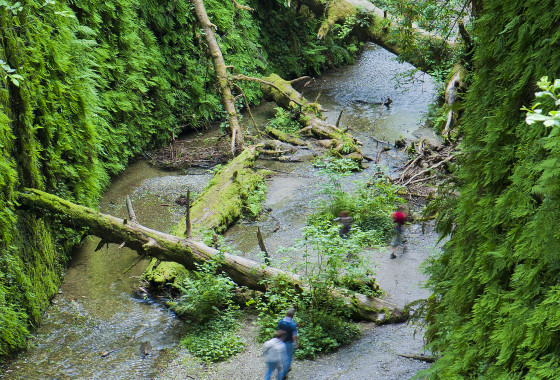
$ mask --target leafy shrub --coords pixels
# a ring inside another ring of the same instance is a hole
[[[330,310],[328,311],[316,308],[307,309],[301,308],[297,315],[297,320],[299,321],[300,347],[295,353],[295,357],[299,359],[304,358],[313,357],[321,353],[326,353],[332,351],[340,346],[351,342],[360,337],[360,330],[356,325],[349,322],[339,315],[335,314]]]
[[[297,120],[297,115],[294,114],[280,107],[275,107],[276,114],[274,118],[270,122],[270,126],[281,131],[291,134],[297,134],[302,127],[302,126]]]
[[[258,340],[263,342],[272,336],[280,319],[284,317],[287,309],[294,307],[298,310],[295,317],[298,328],[298,332],[300,347],[295,353],[296,358],[313,357],[320,353],[327,353],[358,338],[360,334],[359,327],[347,321],[348,315],[348,310],[342,302],[332,297],[327,287],[315,283],[312,290],[297,294],[282,278],[269,281],[267,291],[258,303],[259,317],[257,322],[260,326]]]
[[[175,286],[183,293],[177,301],[168,303],[170,307],[181,317],[194,323],[190,327],[188,332],[181,342],[194,355],[206,361],[216,361],[223,360],[242,351],[245,344],[235,332],[238,327],[237,318],[239,313],[238,308],[233,302],[233,298],[235,285],[231,279],[215,272],[219,261],[209,261],[200,266],[200,272],[193,272],[180,283]]]
[[[232,280],[226,277],[205,272],[192,272],[182,282],[176,285],[182,294],[176,302],[170,303],[171,308],[182,318],[186,319],[195,323],[202,323],[206,321],[211,320],[219,316],[221,311],[233,307],[232,296],[235,285]]]
[[[230,312],[226,314],[219,318],[215,318],[206,323],[199,325],[194,325],[187,334],[181,341],[181,344],[188,348],[191,353],[205,361],[212,361],[214,362],[224,360],[244,350],[245,342],[234,332],[238,327],[237,321]]]

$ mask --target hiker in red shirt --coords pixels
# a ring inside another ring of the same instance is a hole
[[[395,224],[395,236],[392,243],[393,250],[390,256],[391,259],[397,258],[396,257],[395,253],[399,245],[403,245],[403,252],[407,249],[404,245],[403,231],[403,227],[407,220],[408,216],[404,210],[404,206],[400,205],[397,210],[397,211],[391,214],[392,219]]]

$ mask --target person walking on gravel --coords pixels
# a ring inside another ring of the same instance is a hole
[[[286,345],[284,340],[287,332],[283,330],[277,330],[273,338],[265,342],[263,346],[263,354],[267,367],[264,379],[266,380],[270,380],[274,372],[277,371],[277,380],[283,380],[283,368],[284,370],[287,355],[286,350]]]
[[[295,313],[295,309],[289,309],[286,313],[286,315],[283,319],[279,321],[277,327],[277,331],[285,331],[286,333],[285,341],[286,349],[286,360],[284,368],[282,372],[282,378],[285,378],[291,369],[291,364],[293,360],[294,350],[299,347],[297,326],[293,319]]]
[[[396,258],[395,253],[399,245],[403,245],[403,253],[406,249],[405,245],[404,247],[403,227],[408,219],[408,215],[404,210],[406,209],[402,205],[398,207],[397,211],[391,214],[392,219],[395,224],[395,235],[392,244],[393,249],[390,258],[392,259]]]

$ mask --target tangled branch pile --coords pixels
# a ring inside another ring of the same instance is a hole
[[[167,169],[175,170],[188,168],[193,166],[205,168],[210,168],[218,164],[225,164],[231,157],[229,150],[229,140],[224,136],[220,136],[215,138],[202,140],[200,139],[178,140],[171,142],[168,146],[152,152],[146,153],[153,165]]]
[[[454,146],[446,146],[442,144],[437,140],[432,138],[421,138],[418,142],[411,142],[406,148],[409,152],[415,152],[415,156],[411,158],[403,165],[399,168],[400,176],[392,181],[393,183],[407,187],[412,193],[412,186],[418,191],[420,185],[424,185],[444,179],[450,175],[450,164],[454,162],[455,158],[454,151]],[[418,193],[421,196],[426,196],[433,191],[429,190],[427,194]],[[427,186],[420,186],[425,188]]]

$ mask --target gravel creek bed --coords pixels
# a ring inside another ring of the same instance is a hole
[[[422,369],[428,368],[429,364],[424,362],[399,356],[397,354],[420,355],[423,345],[422,332],[418,326],[405,323],[379,326],[372,323],[361,323],[362,334],[361,338],[335,352],[321,356],[314,360],[295,360],[288,379],[354,379],[358,380],[381,379],[409,379]],[[377,277],[382,289],[387,293],[384,298],[402,307],[408,302],[428,296],[428,291],[419,285],[427,278],[419,271],[419,266],[428,256],[437,252],[436,244],[438,237],[432,229],[432,224],[427,224],[424,234],[420,225],[409,225],[406,231],[407,245],[406,252],[397,251],[397,258],[393,260],[389,259],[390,249],[364,251],[361,255],[368,255],[376,264]],[[247,345],[243,352],[227,361],[219,363],[205,364],[194,358],[184,349],[178,350],[176,358],[155,378],[160,380],[183,379],[228,379],[245,380],[263,378],[265,366],[260,355],[260,344],[256,342],[257,329],[252,318],[244,318],[242,322],[242,328],[239,333],[244,339]]]

